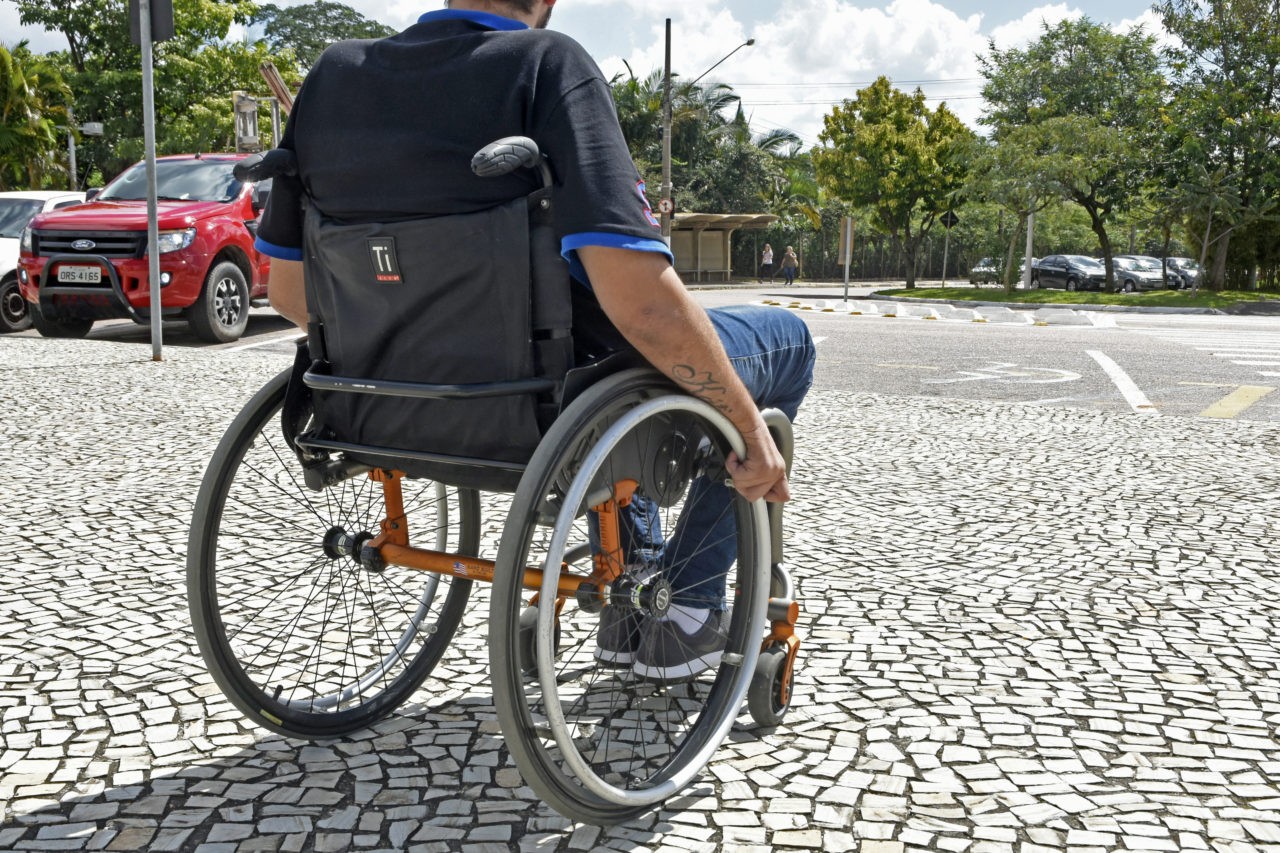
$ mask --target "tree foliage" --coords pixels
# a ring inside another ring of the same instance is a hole
[[[1212,260],[1209,266],[1209,283],[1217,290],[1233,277],[1237,284],[1252,285],[1252,275],[1268,250],[1274,227],[1275,199],[1280,190],[1280,4],[1280,0],[1166,0],[1155,7],[1166,29],[1181,43],[1166,53],[1173,82],[1173,96],[1161,122],[1166,160],[1165,187],[1200,186],[1190,206],[1189,235]]]
[[[395,33],[394,29],[365,17],[349,6],[328,0],[318,0],[310,3],[287,7],[268,4],[261,6],[252,19],[253,23],[264,25],[264,41],[273,52],[291,51],[303,68],[310,68],[328,45],[340,40],[385,37]]]
[[[702,86],[677,79],[672,84],[672,173],[673,193],[677,210],[722,213],[760,212],[785,181],[783,164],[794,156],[799,146],[798,136],[784,129],[755,135],[740,107],[740,98],[729,85],[715,83]],[[661,175],[662,145],[663,76],[660,70],[642,78],[618,76],[611,82],[619,120],[634,161],[651,188],[658,187]]]
[[[247,23],[255,5],[249,0],[174,0],[176,38],[155,45],[154,58],[157,149],[160,153],[225,150],[234,147],[231,94],[235,89],[261,93],[265,88],[257,69],[263,61],[275,58],[286,81],[296,81],[299,75],[291,62],[272,57],[265,45],[226,41],[232,23]],[[65,35],[69,50],[46,58],[60,66],[72,93],[75,122],[97,121],[104,124],[104,136],[82,139],[77,151],[85,181],[109,179],[142,156],[141,51],[129,40],[127,0],[14,0],[23,23],[40,25]]]
[[[1152,38],[1136,28],[1119,34],[1086,18],[1065,20],[1053,26],[1044,23],[1042,35],[1025,49],[998,50],[992,42],[988,56],[979,58],[987,106],[981,121],[993,127],[997,146],[1018,128],[1039,126],[1056,151],[1057,162],[1066,166],[1042,187],[1080,205],[1087,212],[1102,250],[1110,287],[1114,287],[1111,241],[1106,227],[1138,193],[1151,170],[1150,152],[1165,86]]]
[[[11,50],[0,44],[0,190],[22,189],[43,186],[49,179],[65,172],[55,156],[65,136],[71,92],[56,65],[30,52],[24,41]]]
[[[943,104],[930,111],[920,89],[909,95],[894,88],[883,76],[825,116],[820,146],[813,155],[819,181],[834,195],[854,205],[869,207],[873,215],[873,224],[900,244],[905,257],[907,287],[914,287],[916,256],[921,239],[928,234],[940,214],[949,209],[964,183],[967,167],[965,155],[973,135]]]

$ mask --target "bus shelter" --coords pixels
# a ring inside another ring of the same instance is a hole
[[[677,271],[686,281],[727,282],[732,278],[731,238],[736,231],[763,230],[778,220],[777,216],[769,214],[740,214],[676,213],[672,220],[671,245]],[[754,275],[754,268],[747,275]]]

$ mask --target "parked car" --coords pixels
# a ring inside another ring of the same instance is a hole
[[[246,328],[251,299],[265,298],[269,259],[254,249],[254,228],[269,191],[269,180],[255,185],[237,181],[231,170],[245,155],[202,154],[157,158],[156,175],[159,204],[160,302],[163,315],[187,318],[198,338],[213,342],[237,340]],[[70,209],[39,214],[22,234],[18,281],[37,331],[48,337],[84,337],[97,319],[128,318],[142,324],[149,323],[151,297],[147,251],[146,168],[141,162],[120,175],[89,202]]]
[[[21,331],[31,326],[30,312],[19,288],[17,270],[20,237],[23,230],[34,216],[45,211],[59,209],[81,203],[85,198],[85,193],[66,191],[0,191],[0,334]]]
[[[1165,259],[1166,264],[1169,269],[1176,272],[1182,280],[1182,288],[1190,288],[1194,286],[1201,273],[1200,265],[1194,259],[1183,257],[1170,257]]]
[[[1143,256],[1113,255],[1115,281],[1118,288],[1126,292],[1163,289],[1168,287],[1160,260]],[[1177,284],[1180,286],[1180,277]]]
[[[982,258],[977,264],[970,268],[969,277],[970,284],[975,285],[997,282],[1000,280],[1000,276],[996,261],[991,258]]]
[[[1114,257],[1135,261],[1139,263],[1144,269],[1153,267],[1162,273],[1162,287],[1169,289],[1181,289],[1184,285],[1184,279],[1172,265],[1167,266],[1161,259],[1152,256],[1134,255],[1119,255]]]
[[[1080,255],[1050,255],[1041,259],[1033,265],[1032,276],[1033,286],[1048,288],[1063,288],[1069,291],[1092,290],[1101,290],[1105,285],[1106,278],[1104,266],[1092,258]]]

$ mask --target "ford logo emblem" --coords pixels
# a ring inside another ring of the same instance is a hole
[[[77,239],[70,244],[72,248],[78,251],[87,251],[96,247],[96,243],[94,241],[86,239]]]

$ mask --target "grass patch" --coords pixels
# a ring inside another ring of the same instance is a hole
[[[907,297],[943,301],[975,301],[1035,304],[1131,305],[1182,308],[1203,308],[1226,309],[1239,304],[1268,301],[1280,303],[1280,294],[1251,291],[1225,291],[1217,293],[1203,289],[1193,297],[1191,291],[1164,290],[1133,293],[1077,292],[1044,289],[1007,291],[1001,287],[934,287],[909,289],[902,288],[877,291],[878,295]]]

